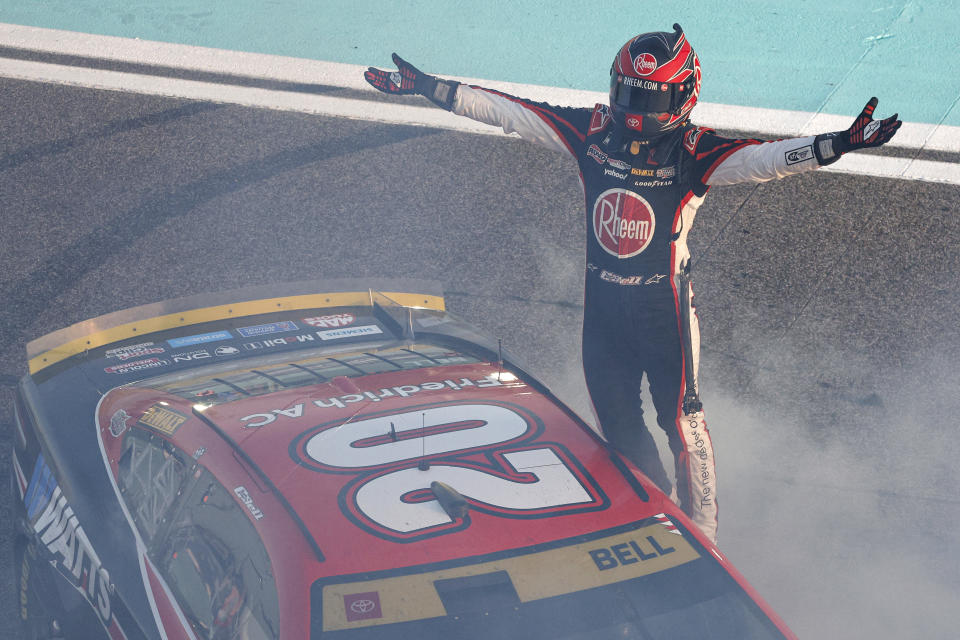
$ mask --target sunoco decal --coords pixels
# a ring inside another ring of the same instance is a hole
[[[591,157],[599,164],[605,163],[608,158],[608,154],[602,151],[596,144],[593,144],[588,148],[587,155]]]

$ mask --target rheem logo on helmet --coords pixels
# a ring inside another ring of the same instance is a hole
[[[597,199],[593,209],[592,226],[595,237],[605,251],[621,259],[629,258],[639,254],[649,246],[655,231],[655,220],[651,206],[644,198],[628,190],[619,188],[605,190]]]
[[[675,23],[673,32],[650,32],[639,35],[627,42],[617,54],[611,67],[610,102],[610,114],[615,124],[651,138],[676,129],[686,122],[699,94],[701,77],[698,58],[679,25]]]
[[[649,75],[655,71],[657,67],[657,63],[656,59],[652,54],[644,52],[637,56],[633,61],[634,69],[638,75],[643,76]]]

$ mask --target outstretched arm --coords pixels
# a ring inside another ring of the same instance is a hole
[[[844,131],[823,134],[816,136],[814,148],[818,162],[822,166],[836,161],[844,153],[862,148],[881,146],[890,140],[902,124],[897,114],[882,120],[874,120],[872,116],[878,102],[877,97],[872,97],[868,102],[861,113],[850,128]]]
[[[418,94],[426,97],[439,106],[451,111],[459,82],[448,80],[444,80],[420,71],[394,53],[392,58],[399,70],[391,72],[370,67],[364,74],[365,80],[379,90],[388,94],[399,95]]]
[[[394,95],[417,94],[425,96],[439,106],[460,115],[501,128],[506,133],[516,133],[522,138],[553,150],[566,151],[576,155],[576,150],[584,141],[584,130],[590,122],[592,110],[553,106],[516,97],[496,91],[462,84],[456,81],[443,79],[421,72],[394,53],[392,57],[399,70],[392,72],[370,67],[364,74],[366,81],[382,92]]]
[[[746,140],[734,142],[735,151],[725,153],[704,172],[704,184],[711,185],[733,184],[743,182],[761,182],[784,177],[833,163],[844,153],[862,148],[879,146],[889,141],[902,124],[895,114],[883,120],[873,120],[872,115],[878,101],[874,96],[848,130],[811,136],[772,141]]]

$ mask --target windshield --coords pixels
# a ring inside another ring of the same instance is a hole
[[[347,640],[381,640],[413,637],[423,640],[522,638],[526,640],[677,639],[715,640],[783,638],[781,634],[754,601],[695,539],[668,521],[650,520],[574,540],[547,550],[538,549],[458,566],[369,579],[314,584],[314,597],[321,600],[314,616],[314,636]]]
[[[146,380],[135,385],[174,394],[188,400],[213,405],[253,396],[264,395],[287,389],[324,383],[338,377],[359,377],[384,372],[409,370],[440,366],[478,363],[478,359],[470,355],[429,344],[417,343],[400,345],[368,345],[365,349],[331,353],[327,350],[310,350],[294,356],[289,355],[273,363],[256,359],[249,361],[246,366],[219,365]]]

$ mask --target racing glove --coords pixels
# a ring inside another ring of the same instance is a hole
[[[874,120],[872,116],[879,99],[872,97],[868,102],[861,113],[850,128],[844,131],[823,134],[816,136],[814,148],[816,157],[820,165],[826,165],[836,161],[844,153],[862,148],[879,146],[889,141],[902,124],[897,113],[883,120]]]
[[[437,105],[447,110],[451,110],[459,82],[440,79],[434,76],[423,73],[398,56],[395,52],[391,57],[399,69],[393,73],[371,67],[363,74],[367,82],[382,92],[394,95],[402,95],[417,94],[425,96]]]

